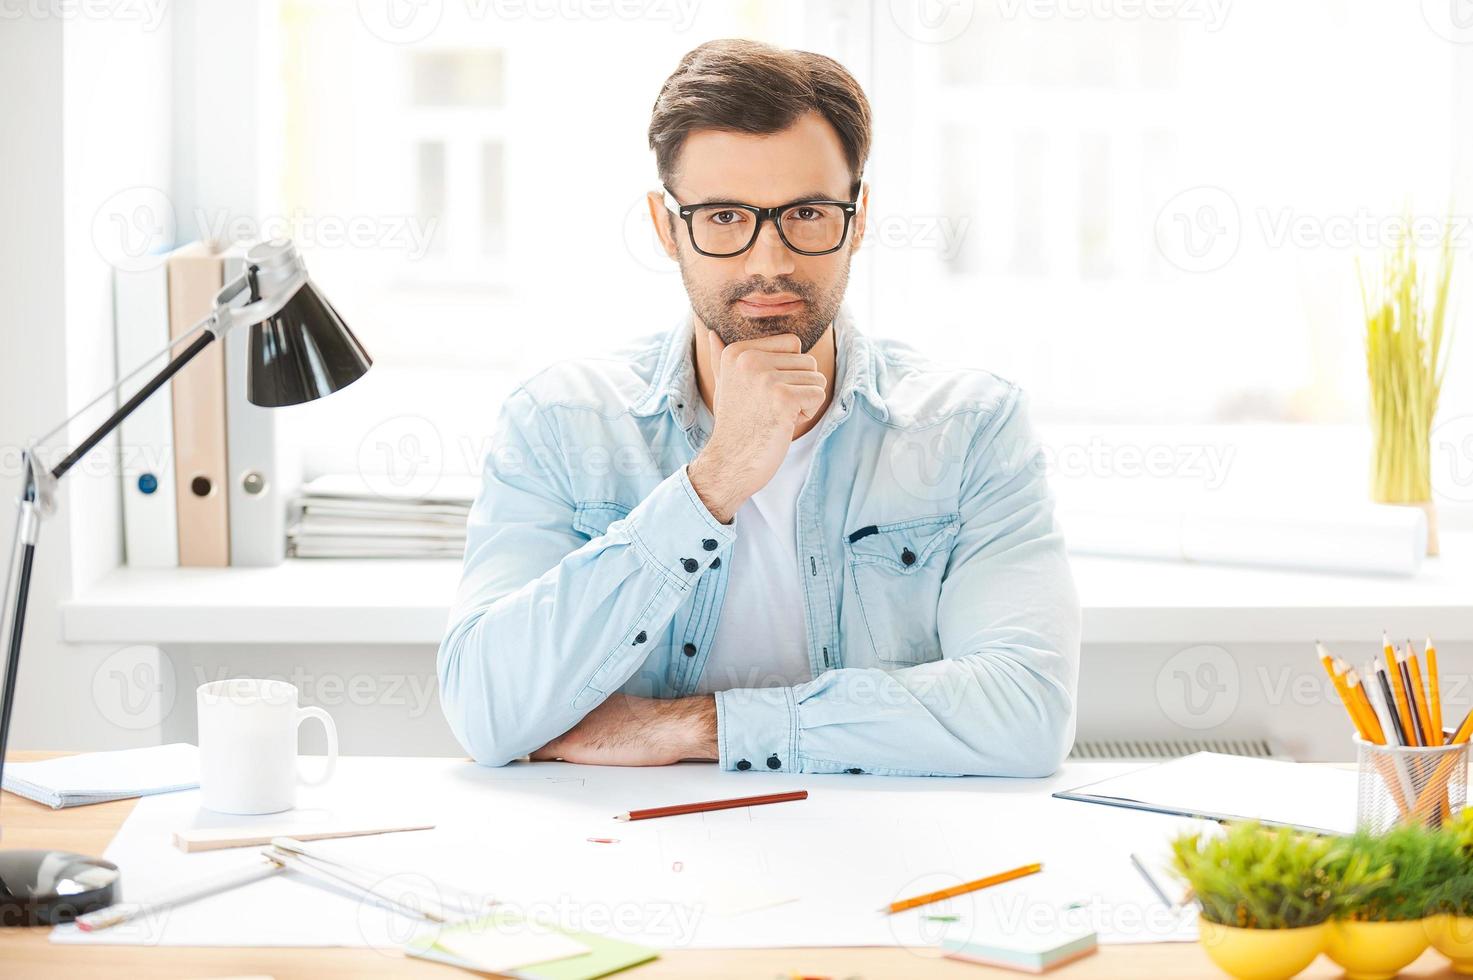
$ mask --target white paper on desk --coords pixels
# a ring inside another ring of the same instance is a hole
[[[189,743],[171,743],[164,745],[116,751],[84,753],[35,762],[7,763],[4,773],[4,789],[54,808],[59,808],[190,789],[198,785],[198,749]]]
[[[1348,834],[1355,831],[1358,785],[1355,770],[1204,752],[1144,768],[1097,783],[1076,787],[1058,794],[1064,799],[1132,807],[1177,815],[1222,820],[1253,820],[1321,833]]]
[[[382,869],[382,887],[430,881],[498,900],[514,913],[570,931],[584,931],[658,948],[922,945],[992,927],[1023,928],[1084,912],[1104,943],[1192,939],[1191,914],[1170,913],[1130,863],[1130,853],[1160,850],[1184,821],[1161,815],[1109,809],[1053,799],[1052,791],[1122,772],[1125,766],[1105,764],[1071,765],[1051,780],[897,778],[865,775],[731,774],[701,764],[641,769],[538,763],[490,769],[451,759],[375,759],[348,757],[327,787],[302,790],[303,806],[343,818],[377,816],[393,798],[437,817],[434,831],[316,842],[313,849],[349,863]],[[423,927],[407,917],[288,872],[161,913],[157,920],[90,934],[59,926],[51,935],[56,942],[229,946],[372,946],[394,953]],[[203,818],[196,791],[140,801],[105,854],[122,868],[125,894],[146,895],[239,859],[239,851],[181,853],[170,844],[172,832]],[[949,903],[962,916],[941,926],[922,917],[940,906],[888,916],[878,910],[890,902],[1035,861],[1044,862],[1044,873]],[[802,803],[709,812],[626,824],[612,816],[636,807],[794,789],[811,792]],[[777,905],[730,900],[759,892],[794,899]]]

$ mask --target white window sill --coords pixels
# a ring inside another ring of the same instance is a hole
[[[1372,643],[1387,629],[1394,637],[1431,635],[1440,642],[1473,641],[1473,532],[1444,533],[1441,557],[1427,560],[1415,578],[1333,574],[1076,556],[1072,560],[1083,606],[1084,638],[1087,643],[1308,642],[1314,638]],[[61,606],[63,638],[72,643],[222,644],[439,644],[460,572],[459,561],[292,560],[272,569],[119,569]]]

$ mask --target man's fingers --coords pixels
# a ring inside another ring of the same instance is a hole
[[[785,333],[740,341],[729,346],[735,351],[756,350],[777,353],[789,353],[796,354],[801,352],[801,342],[797,335],[789,333]]]
[[[826,390],[827,379],[821,372],[802,370],[794,370],[790,371],[778,371],[772,377],[776,383],[788,386],[799,387],[815,387],[821,392]]]
[[[790,371],[802,371],[817,372],[819,368],[817,359],[810,354],[774,353],[765,352],[760,356],[767,364],[779,370]]]
[[[779,387],[782,392],[798,410],[804,419],[812,418],[821,408],[825,399],[825,390],[823,386],[810,384],[798,385],[792,385],[784,384]]]

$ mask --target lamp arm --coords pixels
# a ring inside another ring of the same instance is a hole
[[[9,619],[0,619],[8,642],[3,690],[0,694],[0,783],[3,783],[4,762],[18,677],[19,659],[36,547],[42,520],[54,510],[54,485],[82,458],[190,361],[218,338],[219,334],[211,325],[218,317],[213,313],[201,324],[206,328],[60,462],[48,472],[34,455],[34,444],[23,453],[24,484],[20,498],[16,533],[6,574],[5,608],[10,609]],[[18,570],[15,555],[17,548],[20,553]],[[12,579],[15,585],[14,597],[10,595]]]
[[[118,390],[162,356],[169,353],[204,329],[211,328],[217,337],[223,337],[228,330],[242,321],[240,314],[249,302],[252,284],[250,277],[252,270],[248,270],[223,286],[216,295],[211,313],[203,318],[186,332],[173,339],[163,348],[152,355],[62,422],[33,440],[31,445],[38,445],[62,430],[74,420]]]

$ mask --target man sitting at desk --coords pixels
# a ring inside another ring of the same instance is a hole
[[[689,52],[659,92],[648,133],[663,189],[649,193],[649,213],[665,250],[679,265],[692,310],[677,326],[614,357],[569,359],[529,379],[506,400],[471,517],[461,586],[437,660],[441,699],[454,733],[478,763],[498,766],[523,756],[607,765],[661,765],[683,760],[717,761],[724,769],[792,772],[1041,776],[1053,772],[1072,746],[1080,628],[1078,601],[1022,391],[987,371],[937,368],[905,345],[866,338],[842,306],[851,259],[866,232],[870,106],[856,81],[831,58],[744,41],[713,41]]]

